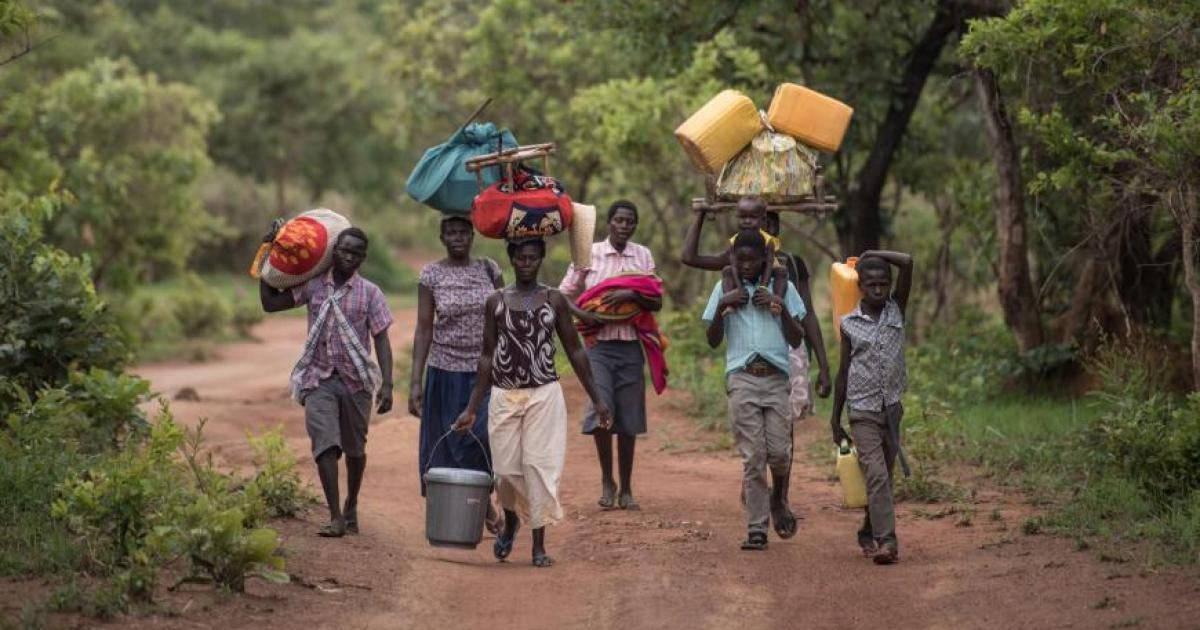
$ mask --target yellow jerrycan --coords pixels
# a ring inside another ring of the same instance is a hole
[[[840,332],[841,318],[856,308],[862,296],[858,286],[858,274],[856,270],[857,257],[848,257],[845,263],[833,262],[830,273],[830,285],[833,320],[832,324],[835,330],[834,338],[836,342],[840,343]]]
[[[856,449],[852,448],[847,441],[843,439],[836,455],[836,468],[843,495],[843,508],[860,508],[867,505],[867,496],[865,478],[859,465]]]

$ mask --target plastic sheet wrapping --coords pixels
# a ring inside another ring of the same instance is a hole
[[[786,203],[812,194],[816,172],[817,153],[786,134],[763,131],[722,169],[716,185],[716,192],[719,199],[732,200],[751,195],[761,196],[767,203]]]

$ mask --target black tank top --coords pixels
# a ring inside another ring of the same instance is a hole
[[[503,293],[498,302],[495,313],[497,325],[497,341],[493,357],[492,372],[493,384],[503,389],[531,388],[547,384],[558,380],[554,364],[555,345],[553,339],[557,314],[550,303],[547,289],[546,298],[540,306],[525,310],[509,309]]]

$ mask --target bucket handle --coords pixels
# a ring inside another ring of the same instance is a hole
[[[487,450],[473,431],[469,431],[468,433],[479,447],[484,456],[485,460],[487,464],[489,473],[494,477],[495,475]],[[432,455],[443,442],[455,430],[449,429],[440,437],[430,451],[430,460],[426,465],[425,469],[422,473],[422,479],[431,467]]]

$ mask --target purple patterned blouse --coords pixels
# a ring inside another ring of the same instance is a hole
[[[448,371],[475,372],[482,349],[484,321],[484,305],[488,296],[495,291],[493,278],[500,278],[500,269],[496,262],[487,258],[473,258],[467,266],[448,265],[441,261],[425,265],[420,274],[419,283],[431,291],[434,302],[434,325],[427,365]]]

